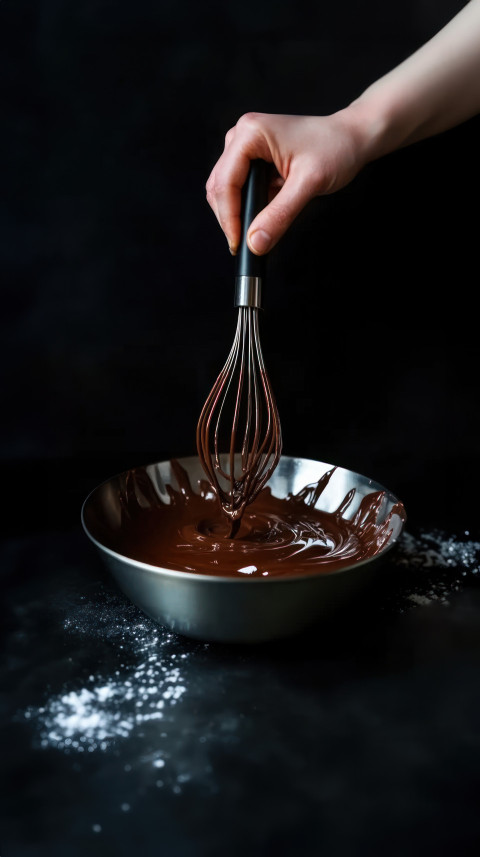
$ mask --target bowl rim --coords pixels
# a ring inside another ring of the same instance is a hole
[[[214,582],[221,584],[252,585],[294,584],[301,581],[325,579],[355,570],[384,557],[397,543],[403,532],[407,518],[404,505],[398,497],[380,483],[362,474],[340,465],[335,465],[315,459],[286,455],[280,457],[284,459],[324,465],[329,469],[334,467],[366,480],[372,485],[372,491],[384,491],[391,502],[400,503],[404,510],[404,516],[401,520],[398,536],[392,538],[381,552],[375,555],[341,567],[336,571],[320,571],[297,575],[273,577],[235,577],[192,572],[149,564],[132,558],[111,549],[97,540],[88,529],[85,519],[85,510],[93,495],[105,485],[133,470],[144,469],[162,464],[167,464],[174,460],[180,463],[198,461],[198,456],[192,455],[172,458],[132,467],[112,475],[94,487],[88,494],[82,504],[80,517],[84,532],[97,549],[124,564],[135,567],[140,571],[152,572],[161,577],[165,576],[183,580]]]

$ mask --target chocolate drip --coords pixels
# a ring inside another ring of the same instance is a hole
[[[256,308],[241,306],[239,310],[236,333],[230,354],[205,403],[197,427],[197,450],[202,466],[213,489],[217,495],[224,514],[231,524],[225,535],[230,539],[238,535],[245,508],[254,501],[268,481],[279,461],[282,443],[280,422],[273,392],[266,372],[261,349],[258,326],[258,312]],[[222,443],[226,448],[226,453],[221,456]],[[225,430],[225,439],[222,434],[221,423]]]
[[[354,499],[355,489],[349,491],[334,513],[315,508],[334,473],[335,467],[324,474],[320,480],[285,498],[276,498],[266,486],[247,508],[238,524],[238,531],[234,539],[217,497],[207,480],[200,481],[195,491],[185,470],[177,461],[171,461],[178,488],[167,484],[165,496],[161,497],[145,471],[129,471],[121,480],[119,491],[121,518],[113,549],[134,559],[157,566],[202,574],[242,578],[263,577],[291,577],[322,572],[329,573],[376,556],[390,539],[395,516],[405,521],[405,513],[402,503],[397,503],[384,521],[381,512],[385,502],[385,491],[375,491],[362,498],[357,512],[350,520],[344,516]],[[102,541],[108,545],[108,534],[103,534]]]

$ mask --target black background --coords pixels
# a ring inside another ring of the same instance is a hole
[[[1,631],[10,630],[10,689],[14,705],[40,704],[46,682],[53,692],[102,661],[113,670],[119,652],[96,638],[78,645],[63,633],[62,619],[87,589],[97,604],[99,582],[116,598],[87,549],[79,521],[81,501],[101,480],[132,466],[194,453],[198,413],[234,339],[233,264],[223,235],[205,200],[205,184],[228,130],[245,111],[322,114],[337,110],[427,40],[465,4],[459,0],[296,2],[193,3],[182,0],[1,2],[0,11],[1,162],[0,231],[2,283],[2,410],[3,528],[9,537],[3,573],[12,606]],[[195,792],[186,812],[194,833],[183,832],[185,804],[159,804],[166,852],[158,851],[151,793],[138,786],[138,826],[91,845],[93,809],[116,794],[116,757],[97,759],[76,776],[67,755],[30,753],[30,735],[14,725],[8,748],[8,838],[14,857],[129,853],[138,841],[147,853],[203,857],[222,853],[301,854],[424,854],[432,842],[437,854],[473,854],[478,843],[475,796],[478,785],[478,593],[471,589],[453,610],[396,621],[358,618],[350,631],[278,652],[235,656],[222,651],[191,659],[200,715],[216,725],[226,705],[204,692],[224,680],[230,706],[246,712],[250,730],[242,747],[217,750],[224,839],[215,838],[216,813]],[[384,483],[405,502],[409,528],[469,532],[478,537],[480,343],[475,302],[478,283],[479,116],[459,127],[370,164],[343,192],[312,201],[271,255],[260,337],[282,418],[285,453],[340,464]],[[352,774],[352,787],[332,798],[334,811],[317,824],[315,741],[318,711],[337,689],[340,701],[326,727],[327,767]],[[344,740],[335,724],[349,706],[360,714],[358,732]],[[388,697],[383,753],[374,719]],[[235,801],[255,821],[239,836]],[[296,762],[309,770],[303,793],[294,791]],[[286,838],[269,826],[278,800]],[[69,819],[88,827],[74,848]],[[367,777],[368,814],[354,802]],[[418,758],[426,759],[423,773],[411,784]],[[175,727],[181,752],[184,720]]]
[[[3,284],[3,384],[2,453],[11,490],[27,479],[42,490],[42,503],[28,509],[29,527],[47,520],[65,524],[76,518],[83,494],[113,472],[151,461],[195,453],[195,420],[230,347],[234,329],[232,262],[223,236],[205,200],[205,181],[223,147],[223,135],[244,111],[325,114],[345,106],[371,82],[421,45],[462,6],[462,2],[336,3],[285,2],[229,4],[89,2],[70,4],[46,0],[29,4],[2,3],[1,49],[3,101],[1,225]],[[473,303],[477,278],[478,119],[371,164],[346,190],[311,203],[270,257],[268,288],[262,322],[262,345],[280,408],[286,453],[329,461],[367,474],[394,489],[417,522],[463,521],[476,494],[479,350]],[[8,527],[19,524],[16,510]]]

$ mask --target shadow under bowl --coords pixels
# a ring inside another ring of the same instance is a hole
[[[148,616],[177,633],[200,640],[239,643],[257,643],[289,636],[302,631],[322,617],[330,616],[370,585],[382,559],[398,540],[406,520],[400,501],[379,483],[346,469],[337,466],[316,507],[328,512],[336,511],[348,493],[354,489],[354,498],[345,517],[353,518],[363,498],[373,492],[382,491],[384,496],[376,521],[380,526],[393,511],[387,538],[375,556],[355,561],[337,571],[326,572],[321,567],[305,576],[263,577],[237,577],[195,573],[152,565],[122,552],[122,529],[125,525],[125,484],[129,474],[149,484],[159,504],[164,503],[167,486],[179,487],[171,461],[163,461],[117,475],[100,485],[89,494],[82,507],[82,525],[124,593]],[[308,459],[283,456],[268,484],[274,496],[282,498],[299,492],[308,484],[317,482],[333,465]],[[205,477],[197,456],[177,459],[194,486]],[[402,513],[394,513],[397,506]]]

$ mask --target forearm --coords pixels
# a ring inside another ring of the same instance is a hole
[[[260,255],[271,250],[307,202],[315,196],[334,192],[348,184],[366,164],[396,149],[451,128],[480,112],[480,0],[471,1],[435,36],[410,57],[372,85],[348,107],[328,116],[291,116],[255,113],[246,114],[227,132],[224,151],[214,167],[207,182],[207,198],[214,211],[234,253],[239,243],[241,231],[241,189],[245,181],[251,160],[261,158],[275,165],[277,173],[273,199],[251,224],[248,238],[250,249]]]
[[[342,112],[364,138],[365,160],[370,161],[396,149],[434,135],[461,123],[480,111],[480,0],[471,0],[445,27],[415,53],[390,72],[370,86],[361,96]]]

